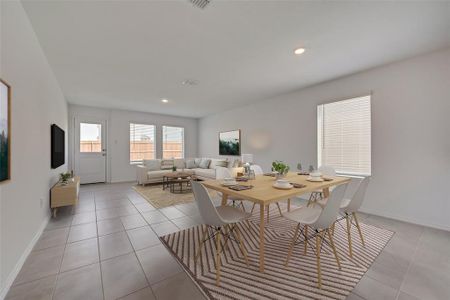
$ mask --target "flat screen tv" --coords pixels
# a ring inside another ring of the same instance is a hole
[[[64,130],[63,130],[55,124],[51,124],[51,168],[55,169],[56,168],[64,164],[65,162],[65,134]]]

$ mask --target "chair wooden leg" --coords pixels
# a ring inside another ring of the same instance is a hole
[[[305,237],[304,244],[304,255],[308,254],[307,253],[307,245],[308,231],[308,227],[309,226],[305,225],[304,230],[304,239]]]
[[[236,236],[239,243],[239,246],[241,251],[244,256],[247,266],[249,266],[249,262],[246,250],[245,249],[241,236],[239,228],[236,227]]]
[[[266,207],[267,213],[266,211],[267,217],[266,216],[267,220],[266,222],[269,223],[269,215],[270,215],[269,211],[270,205],[267,205]]]
[[[334,242],[333,237],[329,229],[327,229],[327,232],[331,247],[333,251],[339,269],[341,269],[341,265],[340,262],[335,246]]]
[[[321,270],[320,261],[321,245],[324,232],[323,230],[322,232],[317,234],[316,237],[316,262],[317,266],[318,282],[318,287],[320,290],[322,286],[321,277]]]
[[[300,226],[300,223],[297,224],[292,241],[290,247],[288,251],[288,254],[286,259],[285,266],[288,266],[289,261],[292,254],[295,243],[297,239],[298,234]]]
[[[335,227],[336,221],[332,224],[331,229],[331,233],[334,237]]]
[[[256,205],[256,203],[253,203],[252,209],[251,209],[250,213],[253,213],[254,209]]]
[[[240,203],[242,207],[242,209],[245,213],[246,211],[243,201],[240,202]]]
[[[352,213],[352,214],[360,236],[361,241],[363,246],[365,246],[365,243],[362,233],[357,217],[355,212]]]
[[[194,264],[196,264],[199,256],[200,256],[202,248],[205,242],[206,236],[208,231],[208,227],[206,227],[206,228],[203,232],[200,244],[194,259]]]
[[[223,240],[224,238],[224,243],[222,247],[223,251],[227,250],[230,251],[230,249],[228,245],[228,243],[230,239],[229,235],[231,234],[232,230],[230,227],[230,225],[225,225],[224,228],[224,233]]]
[[[350,216],[348,215],[346,216],[347,234],[348,238],[349,254],[350,257],[353,258],[352,248],[351,233],[351,223]]]
[[[278,208],[280,215],[281,217],[282,215],[282,213],[281,208],[278,202],[276,204]]]
[[[291,199],[289,198],[288,197],[287,204],[287,211],[290,212],[291,203]]]
[[[315,196],[315,193],[313,192],[311,192],[309,199],[307,203],[307,207],[308,207],[313,203],[315,199],[314,200]]]
[[[220,259],[221,249],[221,233],[222,232],[218,231],[216,237],[216,285],[219,286],[220,284],[220,273],[221,263]]]

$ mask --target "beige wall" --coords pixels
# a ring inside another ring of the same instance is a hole
[[[66,164],[54,170],[50,166],[50,124],[55,123],[67,132],[68,125],[67,121],[68,117],[67,105],[63,95],[20,2],[16,1],[1,1],[1,71],[0,77],[9,83],[12,88],[12,140],[11,173],[12,179],[8,182],[0,184],[0,207],[1,277],[0,285],[2,290],[0,297],[4,294],[8,286],[14,278],[15,273],[31,247],[34,240],[39,234],[49,217],[49,189],[57,180],[59,173],[66,170]]]
[[[373,93],[372,104],[372,178],[363,208],[367,212],[440,228],[450,229],[450,203],[447,188],[450,181],[450,49],[441,51],[413,58],[303,89],[296,92],[278,96],[258,103],[203,118],[199,122],[199,152],[201,156],[214,157],[218,155],[218,132],[240,128],[242,132],[242,153],[252,153],[256,163],[261,164],[267,171],[271,162],[278,159],[285,160],[293,169],[300,160],[305,167],[311,164],[317,165],[317,104]]]

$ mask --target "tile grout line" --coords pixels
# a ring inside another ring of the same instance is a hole
[[[96,223],[95,221],[96,226],[97,236],[97,246],[99,263],[100,275],[100,277],[102,292],[103,299],[105,300],[105,292],[104,287],[103,280],[102,263],[100,255],[100,237],[98,231],[98,227],[97,208],[97,204],[95,200],[95,192],[93,192],[94,202],[95,215]]]
[[[128,234],[128,232],[126,232],[127,237],[134,251],[134,254],[145,277],[148,285],[146,288],[148,287],[150,290],[155,299],[156,299],[156,295],[151,286],[149,279],[146,274],[141,262],[137,254],[137,250],[134,247]],[[148,225],[153,232],[157,235],[153,230],[153,229],[147,221],[139,210],[137,210],[136,205],[127,197],[128,199],[135,208],[139,213],[139,214],[144,220]],[[138,292],[136,291],[124,296],[125,297],[132,294],[133,293]],[[148,247],[144,249],[150,248],[151,247]],[[142,250],[144,250],[143,249],[139,249]]]
[[[70,235],[71,227],[73,226],[70,226],[67,234],[66,241],[64,245],[64,248],[59,266],[56,276],[56,277],[53,289],[51,296],[51,298],[52,300],[56,291],[58,281],[63,261],[64,261],[65,252],[67,247],[68,241]],[[72,220],[73,222],[73,217]]]
[[[425,231],[425,228],[421,233],[421,234],[415,247],[414,251],[412,255],[406,271],[402,279],[402,281],[400,285],[398,291],[397,289],[397,294],[395,299],[398,300],[399,297],[406,278],[410,270],[413,263],[414,257],[417,252],[418,248],[423,237],[423,235]]]

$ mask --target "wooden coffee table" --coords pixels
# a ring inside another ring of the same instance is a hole
[[[169,172],[171,173],[164,174],[163,177],[163,189],[164,191],[167,187],[171,193],[177,193],[190,192],[191,190],[190,180],[195,180],[195,176],[194,175],[183,172]]]

